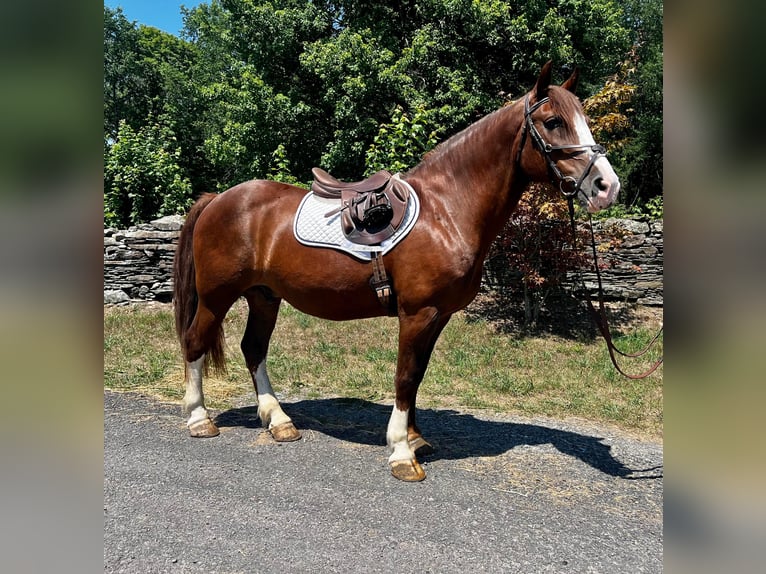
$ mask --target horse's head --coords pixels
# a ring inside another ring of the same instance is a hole
[[[525,114],[522,139],[518,151],[517,161],[533,181],[546,181],[552,179],[566,197],[577,197],[590,212],[596,212],[609,206],[616,200],[620,187],[620,182],[608,160],[604,148],[594,141],[581,105],[574,92],[578,77],[577,69],[561,86],[550,86],[552,64],[550,60],[543,67],[534,89],[525,98]],[[524,146],[528,135],[532,142],[532,146]]]

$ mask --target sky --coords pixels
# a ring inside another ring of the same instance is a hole
[[[127,20],[154,27],[177,36],[184,25],[180,8],[182,4],[187,8],[191,8],[202,2],[198,0],[104,0],[104,5],[114,9],[120,6]]]

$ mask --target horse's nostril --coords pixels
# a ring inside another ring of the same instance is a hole
[[[609,186],[609,184],[605,181],[603,177],[598,177],[594,180],[594,184],[596,188],[602,191],[604,191],[608,190]]]

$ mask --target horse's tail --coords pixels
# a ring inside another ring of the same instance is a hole
[[[198,297],[196,285],[196,272],[193,254],[193,238],[195,226],[202,212],[217,195],[210,193],[203,195],[194,203],[186,217],[185,222],[180,233],[174,259],[173,272],[173,294],[176,330],[185,358],[188,344],[186,334],[193,321],[197,309]],[[217,371],[223,371],[225,366],[224,343],[223,330],[220,326],[211,346],[205,354],[205,371],[211,363]]]

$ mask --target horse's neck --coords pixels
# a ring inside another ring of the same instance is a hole
[[[434,193],[429,194],[429,200],[445,214],[461,236],[474,243],[471,248],[484,255],[508,218],[526,184],[515,171],[515,151],[514,144],[522,123],[522,115],[517,106],[511,106],[494,113],[445,142],[444,150],[436,150],[436,155],[413,170],[412,175],[428,185]]]

